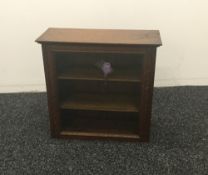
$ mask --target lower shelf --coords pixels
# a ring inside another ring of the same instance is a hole
[[[139,139],[138,126],[139,126],[138,121],[138,113],[124,113],[112,112],[82,111],[66,111],[68,112],[64,112],[64,114],[62,117],[62,125],[61,136],[76,137],[92,137],[113,138],[120,138]]]
[[[102,132],[104,133],[99,132],[99,133],[88,132],[74,131],[69,131],[65,130],[67,131],[63,131],[59,134],[64,137],[65,137],[69,136],[67,137],[80,137],[84,138],[82,137],[90,138],[88,137],[93,138],[112,138],[123,139],[121,138],[128,139],[140,139],[139,135],[137,134],[122,134],[108,133]]]

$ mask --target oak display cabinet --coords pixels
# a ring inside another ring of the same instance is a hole
[[[149,141],[152,100],[156,55],[156,48],[161,45],[161,41],[159,31],[153,30],[121,30],[99,29],[72,29],[50,28],[35,41],[42,44],[42,49],[47,89],[51,136],[57,138],[101,138],[126,139],[146,142]],[[107,64],[109,69],[104,69]],[[105,74],[106,70],[110,71]]]

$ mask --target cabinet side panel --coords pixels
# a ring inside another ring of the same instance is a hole
[[[43,62],[44,64],[45,75],[47,91],[48,106],[50,123],[51,136],[54,137],[58,137],[60,133],[60,116],[59,103],[57,89],[56,71],[55,67],[56,67],[54,58],[52,52],[48,49],[47,45],[42,45]]]
[[[148,48],[147,47],[146,52],[144,59],[143,71],[142,82],[141,92],[140,107],[140,113],[139,132],[141,137],[141,141],[146,142],[148,142],[149,141],[150,133],[151,115],[152,111],[152,101],[154,82],[155,67],[156,55],[156,48]]]

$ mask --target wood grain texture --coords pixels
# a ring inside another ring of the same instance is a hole
[[[161,39],[160,38],[160,34],[158,30],[124,30],[102,29],[81,29],[59,28],[49,28],[46,32],[41,35],[36,41],[36,42],[41,43],[72,43],[103,44],[130,45],[147,45],[158,46],[162,45]]]

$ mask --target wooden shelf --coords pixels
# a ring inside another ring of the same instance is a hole
[[[123,138],[133,138],[137,139],[139,138],[138,129],[138,117],[136,118],[134,114],[130,115],[127,117],[123,116],[122,118],[118,116],[114,118],[110,117],[111,118],[107,117],[104,116],[106,115],[101,112],[95,116],[91,116],[91,118],[89,113],[84,113],[80,114],[72,113],[73,115],[68,114],[63,116],[62,127],[61,135],[75,136],[76,135],[87,137],[101,137],[106,138],[104,137]],[[118,115],[120,115],[115,112],[112,114]],[[119,121],[117,117],[118,117],[120,118]]]
[[[96,132],[88,132],[76,131],[64,130],[66,131],[61,131],[60,135],[63,137],[68,137],[66,136],[73,137],[78,137],[76,136],[80,137],[85,138],[83,137],[90,138],[109,138],[126,139],[138,139],[141,137],[137,134],[127,133],[122,133],[118,132],[116,135],[116,133]]]
[[[90,80],[103,81],[107,80],[108,81],[127,82],[140,82],[141,80],[139,73],[139,72],[133,69],[123,69],[114,70],[106,79],[103,75],[101,71],[95,68],[70,68],[65,72],[63,72],[58,75],[58,79],[69,80]]]
[[[125,95],[105,94],[101,95],[103,94],[73,94],[61,104],[61,108],[64,109],[71,109],[88,110],[107,111],[129,112],[137,112],[139,111],[138,106],[136,102],[136,97]]]

